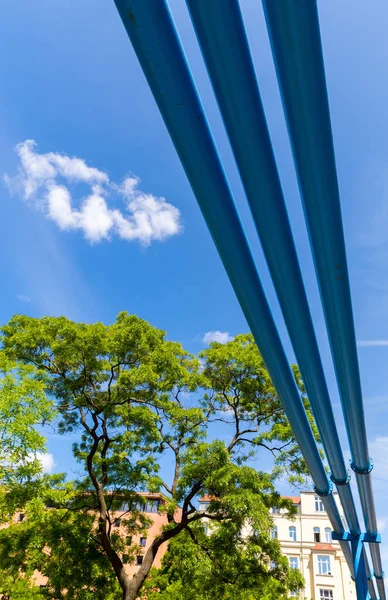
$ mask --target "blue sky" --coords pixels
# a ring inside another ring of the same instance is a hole
[[[38,316],[63,314],[76,320],[111,322],[121,309],[143,317],[194,352],[201,350],[206,331],[228,332],[231,336],[248,329],[160,116],[112,1],[81,0],[75,4],[64,0],[16,1],[0,5],[0,53],[7,59],[1,61],[0,161],[1,179],[6,173],[13,181],[0,184],[1,279],[0,320],[5,323],[16,311]],[[347,1],[319,1],[319,8],[346,237],[368,431],[375,468],[376,502],[383,532],[388,533],[388,368],[388,250],[386,188],[388,176],[388,122],[386,116],[388,89],[385,79],[388,51],[386,39],[387,3],[382,0],[367,3],[356,0],[349,11]],[[347,448],[340,408],[295,175],[261,5],[257,0],[241,0],[244,16],[286,197],[343,445]],[[241,214],[247,229],[269,299],[291,361],[292,352],[254,230],[232,156],[183,0],[169,1]],[[54,437],[48,440],[58,471],[69,465],[69,444]],[[103,189],[95,187],[91,213],[80,209],[80,199],[91,190],[85,178],[99,186],[94,168],[110,179]],[[29,173],[22,169],[16,146],[29,139],[36,142],[28,157]],[[54,169],[54,183],[50,190],[41,183],[35,158],[42,155],[40,167]],[[81,158],[85,167],[77,181],[74,161],[60,165],[57,155]],[[91,231],[88,216],[98,210],[100,229]],[[32,179],[37,191],[28,198],[26,186]],[[131,176],[131,190],[122,185]],[[71,199],[62,189],[66,183]]]

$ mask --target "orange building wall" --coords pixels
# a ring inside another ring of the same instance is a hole
[[[165,525],[168,523],[167,516],[165,513],[153,512],[145,512],[146,515],[152,522],[146,533],[132,536],[132,544],[140,545],[140,537],[146,537],[146,546],[139,548],[138,555],[145,555],[149,547]],[[153,566],[159,569],[163,557],[167,550],[168,541],[160,546],[155,558]],[[125,564],[125,572],[131,577],[136,574],[141,565],[132,564]],[[47,578],[42,576],[37,570],[34,574],[34,578],[36,585],[44,586],[47,582]],[[138,495],[152,499],[158,498],[163,504],[163,494],[146,494],[142,493]],[[178,509],[175,519],[179,522],[181,515],[181,509]],[[116,512],[112,518],[116,519],[121,518],[122,512]],[[125,527],[120,525],[117,530],[125,535]],[[14,516],[13,522],[18,522],[20,512]],[[128,512],[123,518],[128,515]]]

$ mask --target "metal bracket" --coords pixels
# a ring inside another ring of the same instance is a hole
[[[333,493],[333,485],[331,481],[329,481],[329,487],[328,491],[324,492],[320,491],[315,487],[314,488],[314,492],[320,497],[326,497]]]
[[[330,474],[330,480],[337,486],[342,486],[346,485],[350,482],[351,478],[351,475],[352,474],[348,473],[346,478],[342,480],[336,480],[332,474]]]
[[[358,475],[364,475],[368,474],[372,471],[374,464],[373,465],[373,461],[370,457],[368,466],[365,468],[360,468],[355,465],[351,460],[350,465],[353,471]]]
[[[357,536],[345,531],[342,535],[332,531],[332,539],[340,541],[350,542],[351,544],[354,572],[354,577],[351,578],[355,581],[357,598],[359,600],[370,600],[370,595],[368,589],[368,585],[367,581],[372,579],[373,573],[367,579],[366,572],[365,559],[363,549],[363,543],[381,543],[381,536],[377,533],[371,534],[367,533],[363,533]],[[375,575],[376,579],[382,579],[383,577],[378,577]]]
[[[339,534],[334,531],[332,533],[332,539],[340,541],[348,541],[352,542],[357,541],[369,543],[381,543],[381,535],[377,533],[375,534],[363,533],[358,536],[356,536],[348,532],[344,532],[343,534]]]

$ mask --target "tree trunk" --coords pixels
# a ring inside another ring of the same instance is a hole
[[[123,593],[123,600],[135,600],[138,596],[139,592],[145,581],[153,565],[157,552],[159,548],[163,542],[159,539],[154,541],[144,556],[143,562],[135,576],[130,580],[128,582]]]

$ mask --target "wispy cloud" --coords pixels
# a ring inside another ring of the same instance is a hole
[[[223,344],[224,344],[232,340],[233,340],[233,336],[230,335],[229,332],[223,332],[216,330],[218,331],[209,331],[205,333],[202,339],[203,343],[209,344],[211,342],[217,342]]]
[[[38,452],[35,454],[31,454],[30,456],[31,460],[36,459],[38,459],[41,464],[42,469],[43,473],[48,474],[52,473],[55,465],[53,454],[49,453],[46,453]]]
[[[18,294],[16,298],[22,302],[26,302],[27,303],[31,302],[31,298],[29,296],[22,294]]]
[[[37,153],[35,140],[27,140],[15,146],[20,162],[17,176],[12,177],[5,175],[4,179],[12,193],[17,193],[38,208],[62,230],[79,230],[89,242],[93,243],[109,239],[114,235],[128,241],[137,241],[146,247],[154,240],[162,241],[180,233],[182,229],[180,210],[162,198],[139,190],[140,179],[135,176],[128,176],[120,184],[110,181],[108,174],[96,168],[88,166],[82,159],[51,152],[43,154]],[[89,190],[88,194],[77,200],[73,191],[77,184],[87,185]],[[125,212],[108,204],[108,197],[111,202],[117,199],[125,205]]]
[[[388,339],[378,339],[376,340],[357,340],[357,346],[360,347],[379,347],[388,346]]]
[[[39,453],[37,457],[41,463],[42,467],[43,473],[48,473],[48,474],[52,473],[55,465],[54,456],[50,453]]]

